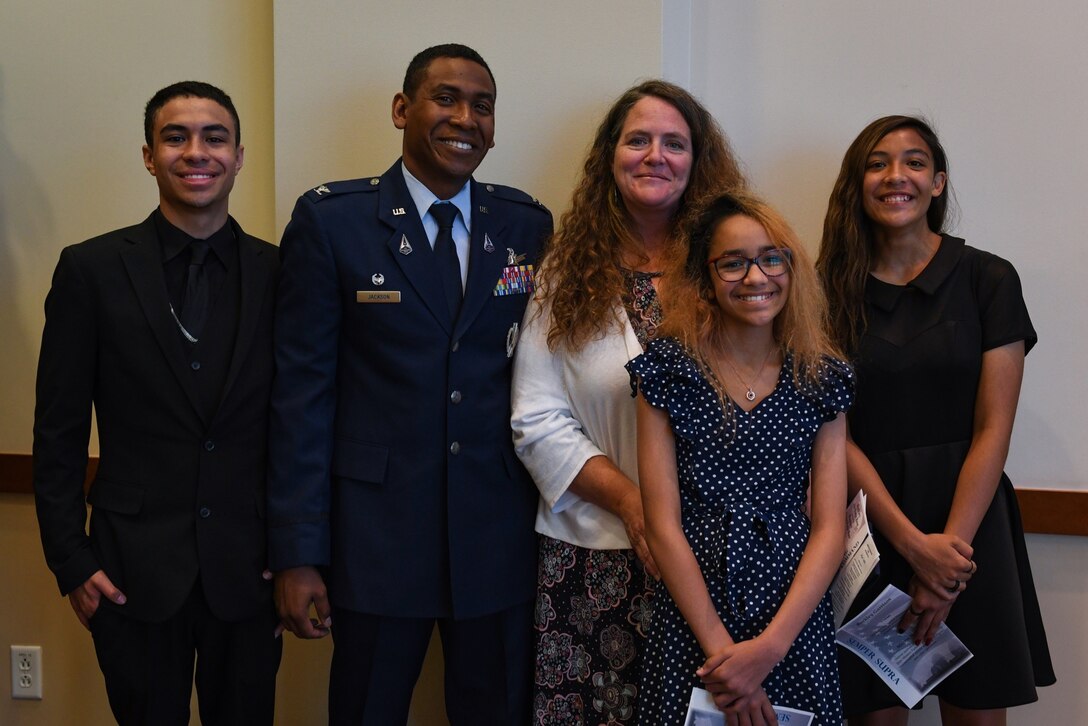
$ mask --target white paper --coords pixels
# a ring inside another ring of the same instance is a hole
[[[856,597],[862,586],[874,569],[879,560],[879,554],[869,528],[866,511],[867,501],[864,491],[860,489],[847,508],[846,519],[845,551],[838,571],[830,589],[833,604],[835,627],[840,627],[850,606]]]
[[[944,679],[971,658],[972,654],[944,623],[940,625],[931,645],[915,645],[913,641],[913,629],[898,634],[897,625],[911,602],[910,596],[889,584],[882,593],[861,613],[837,631],[836,641],[869,665],[908,707],[912,707]]]
[[[685,721],[683,726],[724,726],[725,722],[723,712],[719,711],[708,691],[700,688],[693,688]],[[785,707],[772,705],[779,724],[786,724],[790,726],[810,726],[814,719],[813,713]]]

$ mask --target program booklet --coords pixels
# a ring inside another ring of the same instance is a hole
[[[879,554],[869,528],[866,510],[867,500],[864,491],[859,490],[847,508],[846,519],[845,551],[838,571],[830,588],[833,603],[835,627],[840,627],[850,607],[864,583],[879,562]]]
[[[693,688],[686,717],[683,726],[725,726],[724,714],[718,710],[709,692],[700,688]],[[788,726],[810,726],[814,720],[813,713],[776,705],[772,705],[779,724],[788,724]]]
[[[907,707],[913,707],[940,682],[970,659],[972,654],[944,623],[940,625],[931,645],[914,645],[913,630],[897,633],[897,625],[911,603],[911,598],[893,585],[888,585],[874,601],[857,616],[837,631],[836,642],[861,659],[891,688]]]

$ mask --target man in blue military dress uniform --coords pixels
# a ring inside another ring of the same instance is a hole
[[[509,423],[510,364],[532,283],[532,265],[552,226],[550,213],[534,200],[516,189],[475,182],[471,176],[493,144],[495,85],[490,69],[473,49],[453,44],[428,48],[413,59],[392,105],[393,124],[403,131],[402,156],[383,176],[321,185],[300,197],[283,238],[275,334],[277,374],[273,392],[269,495],[271,566],[276,573],[276,599],[284,627],[304,639],[335,635],[329,706],[331,724],[390,724],[406,722],[411,695],[436,621],[444,644],[447,713],[452,724],[520,724],[528,720],[532,672],[531,633],[536,561],[534,526],[536,491],[513,451]]]

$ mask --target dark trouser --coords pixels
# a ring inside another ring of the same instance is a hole
[[[273,722],[275,679],[281,656],[282,639],[272,637],[277,621],[270,601],[267,613],[241,622],[225,622],[215,617],[209,609],[198,581],[180,611],[162,623],[145,623],[125,617],[122,609],[100,607],[91,621],[91,629],[99,664],[104,676],[111,709],[120,726],[187,726],[190,721],[189,706],[195,677],[202,726],[270,726]]]
[[[375,616],[334,608],[332,633],[335,643],[330,682],[329,706],[330,726],[390,726],[406,723],[412,695],[436,620],[432,618],[402,618]],[[532,650],[532,603],[526,603],[491,615],[463,620],[437,619],[444,657],[446,712],[452,726],[510,726],[529,722],[533,659]]]

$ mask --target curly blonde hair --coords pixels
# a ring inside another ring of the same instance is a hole
[[[679,230],[699,200],[732,188],[742,188],[747,184],[724,133],[710,114],[686,89],[662,80],[648,80],[629,89],[615,101],[597,129],[569,210],[562,215],[558,229],[549,243],[540,264],[539,293],[543,308],[550,308],[551,318],[547,337],[549,348],[555,350],[561,343],[575,350],[617,325],[623,326],[615,305],[623,293],[622,261],[644,255],[612,173],[614,158],[623,124],[634,105],[644,97],[656,97],[675,107],[689,126],[693,148],[693,162],[688,185],[682,196],[666,249],[667,258],[682,256],[683,236]]]
[[[794,381],[799,386],[820,384],[831,361],[842,359],[841,352],[829,336],[829,320],[826,301],[811,258],[785,219],[769,205],[758,198],[744,192],[734,192],[714,198],[700,211],[688,231],[688,253],[670,264],[662,284],[662,304],[665,312],[658,335],[674,337],[697,359],[710,360],[727,345],[722,311],[716,301],[712,272],[707,262],[714,233],[722,222],[738,214],[749,217],[761,225],[775,246],[790,250],[790,287],[783,309],[773,321],[774,337],[782,352],[792,354]]]

